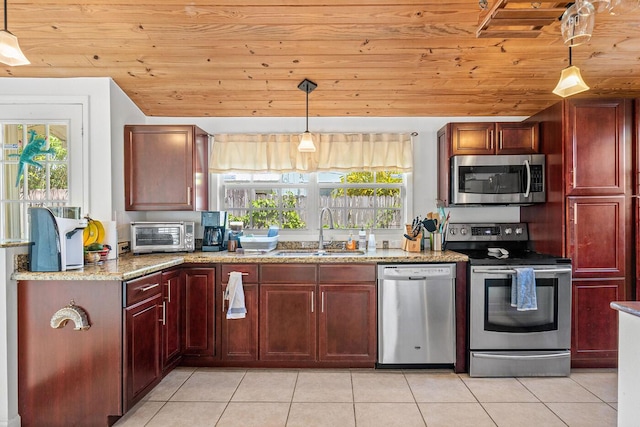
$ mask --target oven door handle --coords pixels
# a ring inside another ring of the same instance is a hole
[[[471,271],[474,273],[493,274],[516,274],[516,271],[513,269],[487,269],[475,268]],[[534,273],[569,273],[573,272],[571,268],[554,268],[550,269],[534,269]]]
[[[477,358],[492,359],[543,359],[562,358],[566,358],[571,353],[568,351],[564,351],[566,352],[529,355],[525,355],[521,354],[517,355],[495,354],[485,353],[472,353],[473,357]]]

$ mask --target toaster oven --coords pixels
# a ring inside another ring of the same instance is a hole
[[[195,251],[194,222],[184,221],[177,221],[173,222],[131,222],[131,251],[135,254],[157,252],[190,252]]]

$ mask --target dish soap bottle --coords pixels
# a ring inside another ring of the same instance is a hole
[[[356,248],[356,243],[354,239],[353,238],[353,233],[350,233],[346,245],[346,249],[349,250],[355,250]]]
[[[360,231],[359,232],[359,236],[358,249],[363,251],[366,250],[367,247],[366,232],[363,227],[362,227]]]

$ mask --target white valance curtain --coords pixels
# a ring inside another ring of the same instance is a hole
[[[313,153],[301,153],[296,150],[302,135],[296,134],[216,134],[213,141],[209,166],[210,172],[219,173],[235,172],[240,173],[281,172],[348,171],[353,170],[410,172],[413,166],[412,155],[412,135],[408,133],[327,133],[313,135],[317,150]]]

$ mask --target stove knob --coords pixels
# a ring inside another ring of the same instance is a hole
[[[517,227],[515,231],[516,235],[522,235],[523,233],[523,229],[521,227]]]
[[[505,229],[504,231],[505,235],[511,235],[513,231],[510,227],[506,228]]]
[[[462,235],[466,235],[467,233],[467,229],[465,228],[461,228],[460,230],[460,234]]]

